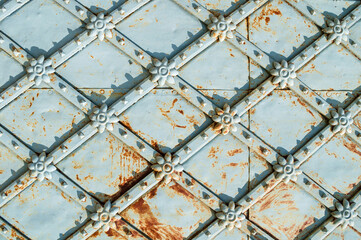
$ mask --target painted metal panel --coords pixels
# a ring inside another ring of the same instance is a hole
[[[0,239],[152,239],[156,240],[211,239],[223,240],[242,239],[361,239],[361,184],[361,60],[361,5],[360,1],[304,0],[123,0],[116,1],[84,0],[0,0]]]

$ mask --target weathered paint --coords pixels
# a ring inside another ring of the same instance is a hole
[[[228,14],[233,11],[238,7],[245,3],[247,1],[245,0],[234,0],[236,1],[228,0],[198,0],[198,2],[211,12],[216,15],[223,14],[227,15]]]
[[[203,225],[212,220],[213,213],[207,206],[178,184],[173,182],[168,185],[160,185],[153,189],[144,196],[138,200],[121,214],[125,219],[136,226],[153,239],[169,239],[179,240],[190,235],[192,232],[199,231]]]
[[[99,230],[87,239],[92,240],[126,240],[130,239],[139,240],[145,240],[146,238],[142,235],[136,231],[129,229],[129,225],[126,223],[121,219],[117,221],[116,222],[116,229],[111,229],[105,232],[100,230]]]
[[[70,235],[74,228],[74,222],[80,225],[86,221],[87,217],[85,210],[82,206],[78,204],[56,187],[49,181],[36,182],[19,194],[9,203],[1,209],[0,214],[12,224],[21,231],[26,231],[29,237],[34,239],[63,239]],[[53,224],[55,221],[57,224]]]
[[[361,62],[357,56],[344,47],[335,45],[331,45],[316,58],[303,67],[298,73],[300,78],[309,86],[313,89],[322,90],[353,90],[359,87],[361,83]],[[330,68],[330,64],[335,67]],[[317,82],[313,80],[317,78]]]
[[[309,105],[291,91],[281,91],[275,90],[255,107],[250,110],[250,129],[259,135],[268,143],[272,145],[277,146],[277,150],[280,154],[285,155],[289,153],[294,153],[298,146],[302,145],[312,137],[317,132],[327,125],[326,124],[318,112],[307,106]]]
[[[95,135],[70,155],[58,164],[59,169],[69,176],[86,189],[97,198],[104,202],[115,199],[126,191],[136,182],[143,178],[150,171],[146,160],[140,156],[134,151],[111,134],[107,133]]]
[[[148,76],[147,72],[141,65],[130,58],[123,52],[108,42],[103,42],[96,40],[86,47],[86,48],[64,63],[57,69],[57,72],[78,88],[90,89],[94,88],[115,89],[131,89],[142,80]]]
[[[139,136],[143,138],[155,148],[155,149],[164,153],[171,150],[174,152],[182,145],[193,137],[211,123],[211,120],[182,97],[174,91],[166,89],[161,89],[155,90],[140,100],[131,108],[123,113],[120,117],[120,122]],[[140,112],[142,117],[139,117]]]
[[[274,0],[267,3],[261,8],[251,15],[249,27],[250,40],[276,60],[279,61],[285,57],[286,55],[289,60],[297,52],[303,49],[318,37],[321,35],[316,26],[310,21],[302,15],[285,1],[283,0]]]
[[[137,44],[142,46],[144,50],[154,57],[161,59],[165,57],[170,57],[188,45],[206,32],[204,25],[199,22],[196,17],[190,15],[181,7],[171,0],[155,0],[141,9],[131,16],[117,25],[117,29],[125,34]],[[153,41],[147,41],[150,37]]]
[[[38,56],[45,53],[49,55],[57,50],[66,43],[72,40],[75,36],[81,32],[81,22],[75,17],[67,11],[62,8],[51,0],[46,0],[42,1],[32,1],[16,12],[9,18],[5,18],[0,24],[0,28],[12,36],[17,36],[17,42],[25,49],[29,51],[33,55]],[[51,33],[52,37],[45,37],[48,33],[43,29],[52,29]],[[24,23],[19,26],[18,22]],[[28,19],[25,22],[24,19]]]
[[[37,152],[41,152],[45,150],[49,152],[57,146],[63,141],[72,135],[89,121],[85,116],[86,115],[52,89],[46,90],[30,89],[5,108],[0,110],[0,122]]]
[[[245,195],[248,191],[249,169],[248,154],[249,154],[247,146],[243,144],[236,138],[230,135],[223,136],[219,135],[214,140],[204,147],[196,154],[184,164],[185,170],[191,175],[202,182],[206,186],[214,192],[219,195],[222,200],[226,202],[237,199]]]
[[[332,193],[340,199],[347,194],[349,196],[358,189],[361,179],[361,147],[348,138],[336,136],[332,139],[311,157],[301,168],[320,184],[326,188],[331,193]]]
[[[327,211],[321,208],[321,204],[311,196],[307,196],[306,192],[302,190],[293,183],[289,184],[281,183],[251,208],[250,213],[250,219],[260,224],[264,228],[270,232],[278,239],[301,239],[314,229],[330,215]]]

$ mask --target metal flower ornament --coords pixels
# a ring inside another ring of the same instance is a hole
[[[332,132],[335,133],[339,132],[342,135],[346,133],[346,132],[351,133],[352,131],[351,125],[353,124],[353,120],[350,112],[346,112],[341,108],[336,109],[332,109],[330,112],[332,117],[333,118],[329,120],[329,123],[332,127]]]
[[[351,203],[351,205],[347,199],[343,199],[342,205],[339,201],[335,203],[336,210],[330,213],[336,219],[335,224],[340,224],[342,228],[343,229],[344,229],[348,226],[354,226],[354,222],[353,218],[355,218],[358,214],[356,211],[357,207],[358,207],[356,203]]]
[[[153,59],[153,65],[150,69],[149,71],[152,75],[151,80],[153,82],[158,82],[159,86],[163,86],[166,82],[170,84],[175,84],[175,82],[174,77],[178,75],[179,74],[175,67],[176,67],[176,65],[175,61],[168,61],[168,59],[167,58],[163,58],[162,62],[157,59]]]
[[[57,169],[56,168],[52,163],[54,159],[54,157],[50,156],[46,156],[46,152],[42,152],[38,157],[38,155],[34,155],[30,158],[32,162],[28,164],[28,168],[30,171],[30,176],[36,178],[40,181],[42,181],[46,178],[47,179],[51,179],[52,177],[51,173],[55,171]]]
[[[100,41],[104,41],[105,36],[108,38],[112,38],[113,34],[111,30],[116,27],[115,26],[111,21],[113,16],[105,16],[105,14],[101,12],[96,16],[92,15],[90,18],[90,22],[85,27],[89,30],[88,33],[91,37],[97,36]]]
[[[225,227],[229,230],[231,230],[235,227],[237,228],[241,228],[241,222],[245,219],[245,215],[242,213],[242,209],[240,206],[236,206],[236,205],[232,200],[228,205],[228,207],[225,203],[221,203],[220,206],[221,211],[220,211],[216,213],[216,217],[218,218],[218,222],[219,226],[224,227]]]
[[[231,110],[230,106],[226,103],[225,105],[224,103],[223,109],[216,107],[215,112],[216,114],[212,116],[212,120],[217,123],[214,125],[214,130],[222,130],[222,134],[225,135],[229,133],[229,131],[233,131],[233,132],[237,131],[237,127],[236,124],[237,124],[241,121],[240,117],[236,114],[238,112],[235,110]]]
[[[279,84],[280,88],[284,88],[289,85],[289,86],[293,86],[294,85],[294,81],[293,79],[297,76],[295,70],[294,72],[295,66],[293,63],[288,63],[284,60],[282,60],[281,63],[275,62],[273,63],[274,67],[270,72],[274,77],[272,80],[273,85],[274,84]]]
[[[155,156],[155,162],[157,162],[150,167],[155,171],[155,179],[160,180],[164,179],[164,180],[167,185],[172,179],[177,180],[181,179],[180,178],[178,174],[184,170],[183,166],[180,163],[180,159],[178,156],[174,155],[172,157],[171,153],[167,152],[164,157],[160,156]]]
[[[287,183],[291,180],[296,181],[297,181],[297,176],[301,174],[302,172],[301,170],[297,169],[298,165],[295,161],[292,155],[288,155],[286,160],[281,156],[277,157],[277,162],[278,163],[274,164],[273,168],[276,172],[276,177],[277,179],[282,178],[286,184]]]
[[[112,125],[120,120],[114,115],[115,111],[114,109],[109,109],[108,111],[108,106],[104,103],[100,108],[96,107],[94,107],[93,112],[90,116],[91,124],[92,127],[98,128],[99,133],[103,133],[105,129],[112,131],[114,127]]]
[[[217,38],[220,42],[224,41],[227,38],[233,38],[233,33],[232,31],[236,29],[236,26],[232,21],[231,17],[225,17],[221,15],[218,18],[213,16],[210,20],[211,20],[211,23],[207,26],[210,31],[210,33],[213,38]]]
[[[122,218],[118,215],[119,209],[119,207],[116,207],[112,206],[111,202],[107,201],[103,207],[99,205],[97,205],[96,210],[96,212],[91,214],[90,217],[94,222],[93,227],[97,229],[102,228],[105,232],[107,231],[111,228],[116,229],[116,225],[114,221]]]
[[[55,70],[52,66],[52,60],[50,59],[46,59],[45,61],[45,57],[42,55],[35,59],[31,60],[30,62],[30,66],[26,68],[27,74],[28,79],[31,81],[35,81],[35,85],[38,86],[43,82],[48,83],[50,82],[50,78],[49,74],[51,74],[55,72]]]
[[[345,20],[341,21],[337,18],[336,17],[332,19],[326,19],[326,23],[327,27],[326,26],[323,30],[327,35],[328,33],[327,39],[330,41],[335,41],[335,44],[338,45],[343,41],[347,41],[348,39],[349,31],[347,27],[347,23]]]

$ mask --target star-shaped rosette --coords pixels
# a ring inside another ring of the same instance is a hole
[[[335,219],[335,224],[340,224],[342,229],[344,229],[348,226],[354,226],[354,222],[353,218],[354,218],[359,214],[355,211],[358,207],[359,206],[355,203],[351,203],[351,205],[347,199],[343,199],[342,205],[339,201],[335,203],[336,210],[330,213]]]
[[[107,201],[103,207],[99,205],[96,206],[96,212],[91,214],[90,217],[94,222],[93,223],[93,227],[96,229],[102,228],[104,232],[106,232],[111,228],[116,229],[116,225],[114,221],[121,219],[122,218],[118,215],[119,209],[119,207],[116,207],[112,206],[111,202]]]
[[[341,21],[337,18],[336,17],[332,19],[326,19],[326,23],[327,27],[326,26],[323,30],[327,35],[328,33],[327,39],[330,41],[335,41],[335,44],[338,45],[343,41],[347,41],[348,39],[349,31],[347,27],[347,23],[345,20]]]
[[[351,127],[353,123],[353,120],[350,112],[346,112],[341,108],[336,109],[332,109],[330,112],[332,118],[329,121],[329,123],[332,127],[332,132],[334,133],[338,133],[338,132],[342,135],[343,135],[347,132],[350,133],[352,132],[352,128]]]
[[[114,129],[113,124],[119,121],[118,117],[115,116],[115,110],[113,109],[109,109],[108,111],[108,106],[104,103],[100,108],[96,107],[94,107],[93,112],[90,116],[91,124],[92,127],[98,128],[98,133],[103,133],[105,129],[111,131]]]
[[[302,172],[301,170],[297,169],[298,167],[298,162],[295,161],[293,156],[292,155],[288,155],[286,160],[284,157],[280,156],[277,159],[277,163],[273,165],[273,168],[276,172],[276,178],[278,179],[282,178],[283,179],[285,183],[287,183],[291,180],[293,181],[297,181],[297,176],[301,174]]]
[[[211,16],[211,23],[207,26],[210,31],[210,35],[214,38],[216,38],[221,42],[223,41],[227,38],[233,38],[233,30],[235,30],[236,26],[232,21],[231,17],[225,17],[221,15],[218,18],[213,16],[212,18]]]
[[[160,156],[159,155],[155,157],[155,162],[157,162],[150,167],[155,171],[155,178],[159,181],[163,179],[166,184],[167,184],[173,179],[177,181],[181,178],[179,176],[177,173],[183,172],[184,168],[183,167],[180,163],[180,159],[178,156],[174,155],[172,157],[171,153],[167,152],[164,157]]]
[[[42,181],[46,178],[47,179],[51,179],[52,177],[51,173],[55,171],[56,167],[52,164],[54,159],[54,157],[50,156],[46,156],[46,152],[42,152],[39,156],[34,154],[31,158],[31,163],[28,164],[28,168],[30,171],[30,176],[34,178],[36,178],[40,181]]]
[[[105,14],[101,12],[96,16],[92,15],[90,18],[90,22],[85,27],[89,30],[88,33],[91,37],[97,36],[100,41],[104,41],[105,36],[108,38],[112,38],[113,34],[111,30],[115,28],[115,25],[111,22],[112,18],[112,16],[105,16]]]
[[[163,86],[166,82],[170,84],[175,84],[175,82],[174,77],[178,75],[179,74],[175,67],[176,67],[176,65],[175,61],[168,61],[167,57],[162,59],[164,60],[160,61],[157,59],[153,59],[153,65],[150,69],[149,71],[151,74],[151,81],[154,82],[158,82],[159,86]]]
[[[50,83],[50,78],[49,74],[51,74],[55,72],[55,70],[52,66],[52,60],[50,59],[46,59],[45,61],[45,57],[42,55],[36,59],[32,59],[30,62],[30,66],[26,68],[27,74],[28,79],[31,81],[35,81],[35,86],[39,86],[43,80],[46,83]]]
[[[221,211],[217,212],[215,216],[219,219],[218,222],[219,226],[224,227],[225,227],[229,230],[231,230],[235,227],[237,228],[241,228],[242,223],[241,222],[245,219],[245,215],[242,212],[243,208],[242,210],[241,206],[236,206],[236,204],[233,201],[229,202],[228,207],[225,203],[221,203],[220,206]]]
[[[226,103],[225,105],[224,103],[223,109],[216,107],[215,112],[216,114],[212,116],[212,120],[216,123],[214,127],[214,130],[222,130],[222,134],[225,135],[229,133],[229,131],[237,132],[237,127],[236,125],[241,121],[240,117],[236,114],[238,112],[235,110],[231,110],[230,106]]]
[[[275,84],[279,84],[280,88],[284,88],[289,85],[289,86],[293,86],[294,84],[294,79],[296,78],[295,65],[292,63],[288,63],[284,60],[282,60],[281,63],[275,62],[273,63],[274,67],[270,72],[274,77],[273,76],[272,83]]]

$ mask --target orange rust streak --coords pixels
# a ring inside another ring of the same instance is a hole
[[[267,26],[270,21],[270,18],[266,16],[275,15],[282,16],[282,15],[281,11],[277,8],[276,7],[272,8],[272,4],[270,3],[264,7],[259,15],[254,20],[252,24],[252,27],[257,29],[258,27],[262,29],[262,25],[261,21],[265,21],[264,22]],[[267,30],[266,28],[265,30]],[[264,28],[264,25],[263,26]]]
[[[243,150],[239,148],[240,149],[237,149],[231,150],[227,152],[228,156],[234,156],[236,154],[242,153],[243,151]]]
[[[355,143],[346,141],[347,140],[343,139],[343,145],[351,151],[355,153],[361,157],[361,150],[360,152],[357,148],[357,145]]]
[[[181,233],[181,228],[177,227],[170,226],[160,222],[158,220],[153,213],[150,207],[144,199],[141,198],[135,202],[129,209],[134,211],[141,217],[138,224],[139,228],[147,234],[150,238],[158,240],[159,239],[180,240],[184,239]]]

